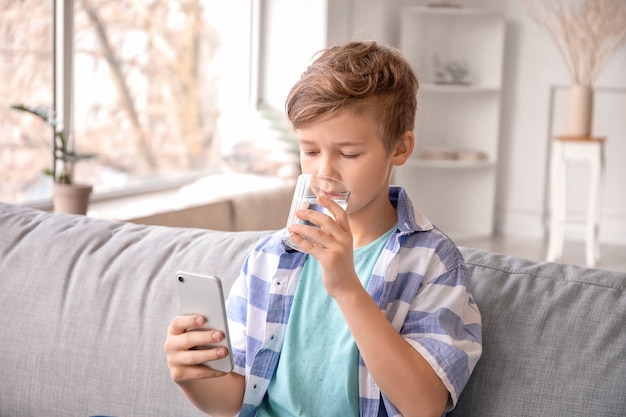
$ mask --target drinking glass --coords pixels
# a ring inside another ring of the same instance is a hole
[[[318,227],[310,222],[298,219],[295,214],[297,210],[304,209],[312,209],[333,217],[331,213],[319,204],[318,205],[317,198],[320,194],[330,198],[338,204],[345,210],[347,207],[349,198],[351,191],[347,185],[340,181],[330,177],[313,174],[302,174],[298,177],[286,226],[288,227],[293,224],[302,223]],[[283,237],[284,243],[293,249],[301,251],[297,244],[291,240],[289,231],[285,230]]]

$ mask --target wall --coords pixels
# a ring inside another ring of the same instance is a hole
[[[558,134],[564,123],[564,90],[555,90],[552,123],[550,119],[550,99],[552,88],[569,84],[569,77],[560,55],[547,32],[528,17],[522,0],[459,0],[465,7],[477,7],[500,11],[507,16],[507,27],[503,94],[495,227],[497,233],[506,234],[540,236],[546,233],[545,227],[549,210],[547,203],[548,166],[551,135]],[[309,57],[325,42],[320,30],[325,30],[326,44],[333,44],[353,39],[372,39],[398,46],[400,15],[402,6],[426,5],[428,1],[408,0],[267,0],[273,9],[268,17],[273,41],[266,46],[275,45],[273,51],[281,51],[282,58],[265,62],[265,77],[274,74],[265,91],[275,91],[275,95],[267,95],[268,101],[280,109],[288,88],[305,68],[305,57]],[[600,242],[626,244],[626,165],[622,161],[626,156],[626,93],[597,92],[595,99],[594,133],[607,136],[607,167],[600,228]],[[574,219],[583,219],[586,212],[587,173],[584,167],[575,165],[570,170],[572,184],[569,188],[568,215]],[[626,44],[622,44],[597,82],[598,87],[616,87],[626,91]],[[583,239],[582,229],[570,229],[567,237]]]
[[[556,85],[567,85],[570,81],[565,65],[547,32],[528,17],[521,1],[507,0],[506,13],[509,23],[504,80],[505,87],[503,109],[500,176],[501,180],[498,188],[497,229],[505,233],[525,233],[538,234],[542,232],[543,220],[548,216],[547,191],[550,134],[562,132],[565,118],[564,102],[566,93],[565,89],[556,90],[555,97],[554,116],[552,126],[549,121],[551,88]],[[607,169],[599,238],[604,242],[626,243],[626,194],[624,190],[626,178],[626,165],[621,161],[626,154],[626,44],[622,44],[613,57],[608,66],[598,79],[597,87],[618,87],[623,90],[621,94],[598,91],[595,98],[595,116],[593,133],[607,136]],[[586,211],[586,191],[588,186],[586,166],[574,165],[570,170],[571,185],[568,189],[568,216],[573,219],[583,219]],[[573,235],[582,238],[582,234],[575,230]]]
[[[544,234],[548,213],[547,194],[550,133],[558,133],[564,124],[565,112],[563,105],[565,94],[563,89],[555,90],[554,118],[550,124],[550,96],[552,87],[568,85],[569,77],[561,57],[547,32],[527,16],[523,1],[468,0],[460,2],[469,7],[478,7],[501,11],[507,18],[507,27],[499,161],[499,171],[495,227],[496,233],[539,236]],[[600,238],[603,243],[626,243],[626,167],[622,160],[626,157],[626,66],[626,44],[622,44],[598,79],[597,86],[622,88],[621,94],[602,91],[597,93],[595,99],[596,111],[593,132],[607,136],[607,168],[600,229]],[[373,0],[329,0],[328,43],[341,42],[352,38],[365,39],[369,38],[395,45],[399,43],[399,17],[402,6],[425,5],[427,1]],[[568,189],[568,215],[573,219],[583,219],[586,212],[587,175],[585,167],[576,165],[570,168],[572,184]],[[583,239],[582,230],[569,228],[568,237]],[[337,17],[344,12],[344,19]]]
[[[263,39],[261,40],[262,60],[260,67],[260,102],[280,110],[284,109],[284,101],[291,87],[300,76],[308,65],[314,53],[326,46],[326,27],[327,5],[326,0],[264,0],[265,10],[262,26]]]

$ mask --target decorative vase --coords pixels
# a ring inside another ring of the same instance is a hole
[[[55,213],[80,214],[85,215],[87,212],[90,197],[93,187],[87,184],[78,184],[74,183],[70,184],[56,183],[53,183],[53,205]]]
[[[567,117],[566,134],[569,136],[590,136],[593,116],[593,88],[589,85],[573,85],[569,87],[567,102]]]

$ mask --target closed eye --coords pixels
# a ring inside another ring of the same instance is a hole
[[[351,154],[341,153],[342,157],[346,158],[347,159],[354,159],[360,156],[360,154]]]

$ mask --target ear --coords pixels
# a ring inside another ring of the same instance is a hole
[[[403,165],[408,159],[411,155],[414,149],[415,140],[413,131],[409,130],[403,134],[402,139],[396,143],[394,151],[392,155],[392,164],[396,166]]]

